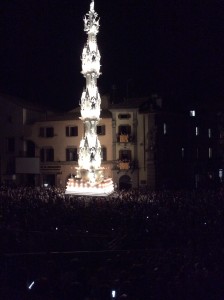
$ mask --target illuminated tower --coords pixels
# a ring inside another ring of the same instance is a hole
[[[97,45],[97,41],[96,37],[99,30],[99,19],[97,14],[94,9],[94,0],[91,1],[89,12],[84,17],[84,30],[88,35],[87,40],[82,53],[82,73],[86,80],[86,86],[82,93],[80,104],[81,110],[81,115],[80,119],[84,122],[84,136],[80,142],[78,164],[75,178],[70,178],[67,185],[66,192],[68,194],[102,195],[111,193],[113,190],[113,183],[111,179],[104,179],[104,170],[101,166],[101,146],[97,134],[97,125],[100,119],[101,104],[101,100],[97,85],[97,80],[100,74],[100,53]]]

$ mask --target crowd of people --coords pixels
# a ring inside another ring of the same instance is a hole
[[[99,300],[114,299],[197,299],[221,300],[224,294],[223,276],[224,244],[224,190],[221,186],[218,190],[167,191],[169,190],[158,191],[140,190],[119,191],[106,198],[65,195],[64,190],[55,187],[47,188],[19,187],[12,188],[0,186],[0,201],[1,261],[0,276],[2,285],[0,292],[0,299],[67,299]]]

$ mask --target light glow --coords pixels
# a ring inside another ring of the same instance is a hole
[[[29,290],[31,290],[35,282],[33,281],[28,287]]]
[[[116,296],[116,291],[114,290],[112,290],[112,298],[115,298]]]
[[[78,152],[78,166],[76,169],[76,173],[75,178],[72,177],[67,181],[66,194],[89,195],[103,196],[112,193],[114,189],[113,182],[111,178],[104,179],[104,168],[101,167],[101,161],[102,159],[100,142],[97,135],[97,126],[100,120],[101,100],[97,85],[97,79],[100,75],[100,53],[97,44],[96,36],[99,30],[99,20],[98,15],[95,11],[94,6],[94,1],[92,0],[89,11],[84,18],[84,30],[88,36],[87,41],[83,49],[82,56],[82,72],[81,72],[86,79],[86,87],[82,93],[80,103],[81,111],[81,115],[80,119],[84,122],[84,136],[81,140]]]

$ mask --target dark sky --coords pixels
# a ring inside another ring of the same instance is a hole
[[[155,92],[167,99],[180,99],[180,101],[205,101],[224,98],[224,0],[199,1],[191,0],[95,0],[95,10],[99,13],[101,26],[98,38],[98,45],[101,52],[102,75],[99,79],[98,84],[101,94],[112,91],[112,85],[116,85],[116,93],[122,98],[126,96],[128,84],[129,96],[146,96]],[[86,35],[83,30],[83,16],[89,9],[90,0],[0,0],[0,92],[22,97],[32,102],[46,103],[56,109],[75,107],[78,103],[85,81],[81,74],[81,63],[80,59],[83,46],[86,40]]]

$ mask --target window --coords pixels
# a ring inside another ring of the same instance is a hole
[[[107,159],[107,151],[106,147],[101,147],[101,157],[102,161],[106,161]]]
[[[105,125],[98,125],[97,128],[97,135],[105,135],[106,134]]]
[[[198,136],[199,134],[199,129],[197,125],[195,128],[195,135]]]
[[[54,149],[52,148],[42,148],[40,151],[40,158],[41,162],[50,162],[54,161]]]
[[[9,159],[6,163],[6,173],[12,175],[10,174],[15,174],[15,160],[13,159]]]
[[[167,124],[165,123],[163,123],[163,134],[166,135],[167,133]]]
[[[196,115],[196,114],[195,110],[190,110],[190,115],[191,117],[195,117]]]
[[[131,115],[129,114],[119,114],[118,117],[120,119],[130,119],[131,117]]]
[[[196,158],[199,159],[199,150],[200,149],[196,148]]]
[[[9,115],[7,118],[8,123],[12,123],[12,116]]]
[[[8,139],[7,137],[6,144],[6,148],[8,153],[14,153],[15,151],[15,138],[13,137],[9,137]]]
[[[78,161],[78,153],[77,148],[74,148],[70,147],[72,148],[67,148],[66,151],[66,161]]]
[[[212,132],[210,127],[208,130],[208,137],[211,138],[212,136]]]
[[[131,161],[131,151],[129,150],[120,150],[119,153],[119,159],[123,161]]]
[[[39,135],[40,137],[44,137],[45,135],[45,128],[44,127],[40,127],[39,131]]]
[[[223,178],[223,169],[219,169],[219,176],[221,182]]]
[[[209,153],[208,154],[209,158],[212,158],[212,149],[213,148],[209,147],[209,152],[208,150]]]
[[[67,137],[78,136],[78,126],[66,126],[66,135]]]
[[[47,138],[55,136],[54,135],[54,128],[52,127],[40,127],[39,132],[39,136],[42,137],[47,137]]]
[[[199,174],[195,174],[195,186],[197,189],[200,181],[200,175]]]
[[[27,149],[26,153],[27,157],[35,157],[35,143],[33,141],[29,140],[27,140],[26,143],[26,149]]]
[[[47,127],[46,130],[46,137],[53,137],[54,135],[54,128],[52,127]]]
[[[181,157],[184,158],[185,154],[185,150],[182,146],[181,151]]]
[[[131,133],[131,126],[129,125],[120,125],[118,131],[119,129],[119,134],[130,135]]]

